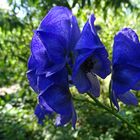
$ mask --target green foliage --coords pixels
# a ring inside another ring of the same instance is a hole
[[[15,84],[19,84],[21,90],[15,91],[11,94],[0,95],[0,140],[44,140],[42,139],[51,140],[82,140],[86,139],[93,140],[138,140],[139,136],[135,135],[132,130],[131,130],[117,119],[98,107],[93,103],[89,102],[90,99],[85,96],[87,95],[79,95],[75,89],[71,88],[78,117],[77,128],[73,130],[70,124],[65,127],[57,128],[53,125],[52,120],[46,119],[44,126],[39,125],[34,115],[34,108],[37,102],[36,95],[29,87],[26,76],[27,66],[27,62],[30,52],[30,42],[33,34],[33,30],[36,29],[40,21],[51,7],[55,5],[59,5],[66,6],[72,9],[73,13],[78,17],[78,21],[81,29],[86,21],[89,14],[94,13],[96,17],[96,21],[95,24],[101,27],[99,35],[107,48],[109,52],[110,60],[112,56],[112,48],[114,35],[122,28],[127,26],[133,28],[138,34],[140,37],[140,25],[139,12],[137,8],[138,3],[140,5],[139,1],[135,1],[135,4],[128,0],[115,0],[111,1],[107,0],[103,1],[97,0],[62,0],[27,0],[29,1],[23,0],[19,1],[13,0],[8,0],[11,10],[7,11],[3,9],[0,9],[0,73],[0,87],[6,87]],[[121,109],[120,114],[130,122],[140,129],[140,112],[139,107],[127,107],[121,104]],[[102,85],[102,95],[99,99],[105,104],[109,104],[109,100],[106,99],[108,95],[108,87],[105,82],[101,81]],[[140,95],[136,93],[139,98],[140,100]]]

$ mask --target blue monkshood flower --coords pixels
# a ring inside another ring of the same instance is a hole
[[[68,73],[66,68],[66,64],[67,64],[71,61],[70,54],[74,47],[79,37],[80,33],[76,18],[72,15],[71,11],[64,7],[57,6],[53,8],[49,12],[44,18],[41,22],[37,30],[34,31],[34,35],[31,42],[31,55],[28,62],[28,68],[27,75],[30,85],[34,91],[38,94],[38,98],[39,102],[35,110],[35,113],[38,118],[38,120],[41,124],[46,115],[50,115],[54,113],[59,114],[56,120],[56,125],[63,125],[72,120],[73,127],[75,127],[76,119],[76,115],[72,101],[68,83]]]
[[[108,58],[108,54],[104,46],[100,40],[97,34],[94,24],[95,19],[94,15],[91,15],[88,20],[84,27],[79,40],[78,41],[75,48],[76,53],[77,53],[75,65],[73,71],[73,75],[72,77],[73,81],[77,88],[80,93],[90,92],[91,93],[96,97],[98,97],[100,94],[100,85],[96,75],[104,79],[105,77],[109,75],[111,71],[110,68],[110,62]]]
[[[121,100],[124,103],[130,105],[137,105],[138,103],[138,101],[134,94],[132,94],[130,90],[140,90],[140,45],[139,40],[137,35],[132,29],[128,28],[125,28],[118,32],[114,38],[113,53],[112,67],[113,67],[112,79],[111,84],[112,82],[112,89],[111,98],[115,106],[119,109],[119,105],[118,104],[117,99]]]
[[[65,125],[67,122],[72,121],[72,125],[75,129],[76,119],[77,119],[74,107],[72,101],[71,95],[69,90],[68,81],[68,73],[66,67],[49,76],[48,77],[45,73],[38,75],[37,76],[35,72],[36,70],[35,64],[37,64],[36,61],[32,55],[31,55],[28,62],[28,68],[32,69],[31,71],[27,72],[28,79],[32,88],[38,93],[39,104],[37,106],[35,110],[35,113],[38,118],[38,121],[41,125],[43,122],[43,120],[47,114],[48,117],[55,113],[59,114],[56,119],[56,125],[58,126]]]
[[[57,6],[53,8],[49,11],[49,12],[41,22],[39,27],[35,32],[31,42],[31,52],[32,56],[35,60],[34,65],[33,63],[32,67],[28,65],[28,71],[27,73],[31,87],[36,91],[36,87],[32,86],[33,85],[34,85],[35,80],[34,80],[36,75],[39,75],[44,73],[48,76],[58,71],[64,67],[65,67],[67,60],[69,61],[69,56],[67,47],[72,48],[75,44],[77,39],[78,39],[80,32],[76,19],[72,14],[71,11],[64,7],[61,7]],[[36,69],[36,70],[33,69],[37,68]]]
[[[35,30],[34,36],[33,36],[31,44],[31,52],[32,54],[35,58],[38,63],[37,72],[39,74],[46,73],[51,74],[64,67],[66,63],[69,59],[69,55],[79,37],[80,33],[76,18],[72,15],[71,11],[64,7],[59,6],[55,6],[57,7],[52,8],[49,12],[43,19],[40,24],[37,30]]]

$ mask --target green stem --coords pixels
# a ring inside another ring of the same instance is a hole
[[[91,102],[89,102],[89,101],[85,99],[81,99],[73,97],[71,98],[74,100],[80,102],[90,103],[91,104]],[[97,106],[95,105],[97,104],[92,102],[92,105]]]
[[[108,107],[103,104],[89,93],[87,93],[96,103],[99,107],[101,107],[111,114],[118,118],[119,119],[126,124],[134,131],[135,131],[136,134],[140,135],[140,131],[139,130],[134,127],[136,126],[134,126],[128,122],[128,121],[118,114]]]

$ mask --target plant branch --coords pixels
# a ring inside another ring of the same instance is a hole
[[[97,99],[94,97],[92,97],[94,96],[89,93],[87,93],[89,97],[93,99],[98,106],[104,109],[111,114],[115,116],[115,117],[119,119],[123,122],[129,126],[127,127],[129,127],[134,131],[135,131],[136,134],[140,135],[140,131],[136,128],[134,127],[136,126],[134,126],[129,122],[117,113],[115,112],[111,109],[103,104]]]

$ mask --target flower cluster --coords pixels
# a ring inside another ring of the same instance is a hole
[[[41,22],[38,28],[34,33],[31,43],[31,55],[29,59],[27,76],[30,83],[30,85],[33,89],[38,95],[38,104],[35,110],[35,113],[38,118],[40,124],[46,115],[51,115],[55,113],[59,114],[56,119],[56,125],[60,126],[65,124],[71,120],[73,127],[75,127],[76,119],[76,114],[73,105],[69,89],[68,78],[68,71],[66,66],[71,62],[70,52],[72,51],[79,37],[80,33],[76,18],[72,14],[67,8],[61,7],[53,7],[49,12],[44,18]]]
[[[91,94],[95,97],[99,97],[100,93],[100,85],[99,81],[97,77],[104,79],[111,73],[111,63],[108,58],[108,54],[96,31],[94,24],[95,19],[94,15],[91,15],[83,28],[82,32],[80,32],[76,17],[72,15],[71,11],[65,7],[57,6],[50,10],[41,22],[39,26],[35,31],[31,43],[31,53],[30,57],[28,61],[28,68],[27,75],[31,88],[37,93],[38,99],[38,103],[35,109],[35,113],[38,118],[38,122],[42,124],[45,116],[55,116],[52,114],[57,114],[55,125],[61,126],[71,121],[73,127],[75,127],[76,122],[77,118],[76,114],[72,100],[72,96],[69,89],[69,85],[71,84],[75,85],[79,92],[80,93],[85,93],[87,92]],[[136,105],[137,101],[136,97],[130,92],[130,89],[139,90],[140,88],[140,68],[139,64],[140,56],[140,44],[137,36],[135,32],[131,29],[125,28],[118,33],[115,37],[114,41],[113,54],[113,60],[112,62],[113,66],[111,83],[112,87],[111,97],[112,101],[117,108],[119,108],[117,100],[118,99],[127,104],[132,104]]]

